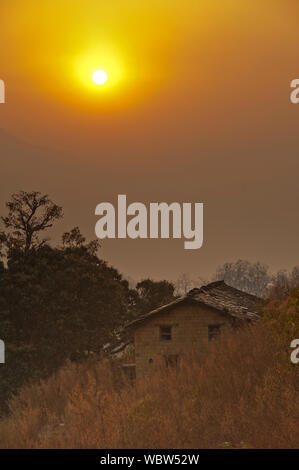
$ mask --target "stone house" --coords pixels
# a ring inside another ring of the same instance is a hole
[[[124,366],[131,377],[136,373],[137,379],[149,373],[156,364],[163,362],[167,365],[177,365],[186,352],[193,350],[200,354],[206,352],[210,342],[216,338],[222,332],[259,319],[259,311],[263,301],[256,297],[227,285],[222,281],[217,281],[197,289],[192,289],[188,294],[137,318],[126,326],[134,338],[135,354],[135,363]]]

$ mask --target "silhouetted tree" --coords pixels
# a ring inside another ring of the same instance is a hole
[[[92,255],[96,255],[100,246],[99,240],[93,240],[87,243],[86,244],[86,239],[81,233],[79,227],[75,227],[69,232],[65,232],[62,237],[63,249],[76,249],[84,247],[88,253]]]
[[[139,297],[137,306],[138,312],[142,314],[147,313],[152,310],[175,299],[174,294],[174,288],[173,284],[165,280],[161,281],[154,281],[150,279],[146,279],[136,284],[136,288]]]
[[[77,227],[62,235],[62,247],[52,247],[42,235],[42,232],[53,225],[54,221],[62,217],[62,209],[50,201],[48,197],[35,192],[29,193],[21,192],[12,196],[12,201],[6,204],[9,210],[8,216],[2,218],[6,230],[1,233],[0,241],[4,247],[7,262],[6,266],[0,261],[0,338],[5,340],[8,367],[2,368],[0,388],[2,401],[6,399],[26,381],[32,381],[48,375],[64,363],[66,359],[79,360],[85,357],[87,352],[100,352],[104,343],[110,340],[116,330],[132,317],[138,298],[137,292],[130,289],[127,281],[123,279],[119,272],[97,256],[99,241],[88,242]]]
[[[41,195],[41,193],[36,191],[30,192],[21,191],[13,194],[10,201],[5,204],[8,209],[8,215],[1,218],[6,230],[1,232],[0,240],[2,248],[4,245],[8,250],[15,249],[23,251],[26,255],[32,248],[37,249],[46,243],[47,238],[40,238],[40,234],[47,229],[52,227],[54,222],[62,217],[62,208],[52,202],[47,195]]]

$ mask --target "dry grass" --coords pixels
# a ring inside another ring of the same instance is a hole
[[[0,425],[0,440],[2,448],[217,448],[221,447],[236,448],[242,447],[257,448],[297,448],[299,443],[298,413],[299,409],[298,386],[298,367],[290,364],[288,345],[273,332],[272,324],[262,323],[225,337],[211,345],[209,354],[204,363],[200,363],[194,354],[185,359],[178,370],[160,369],[151,377],[135,386],[125,384],[121,387],[115,385],[115,375],[109,363],[102,361],[90,361],[82,365],[68,364],[45,382],[25,389],[10,403],[11,415]]]

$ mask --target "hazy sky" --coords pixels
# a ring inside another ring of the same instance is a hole
[[[116,202],[117,194],[127,194],[129,202],[204,202],[204,244],[200,250],[183,250],[183,240],[108,240],[103,242],[101,256],[133,278],[147,277],[176,279],[182,272],[208,277],[223,262],[244,258],[269,264],[272,269],[289,268],[299,263],[297,246],[299,237],[298,190],[299,107],[290,103],[290,81],[299,77],[297,42],[299,38],[297,22],[299,7],[295,0],[218,0],[200,1],[153,0],[149,2],[112,0],[105,2],[94,0],[2,0],[0,8],[0,78],[6,83],[6,104],[0,105],[1,209],[11,193],[17,190],[39,190],[64,207],[65,217],[57,226],[54,237],[77,224],[88,237],[93,237],[95,221],[94,210],[97,204],[104,201]],[[110,74],[109,86],[101,88],[91,85],[91,72],[99,68],[106,68]]]

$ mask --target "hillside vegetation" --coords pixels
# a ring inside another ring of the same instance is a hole
[[[177,370],[160,368],[150,377],[136,386],[116,380],[115,365],[103,360],[90,360],[82,364],[68,363],[47,380],[23,389],[9,404],[11,414],[0,424],[0,440],[2,448],[238,448],[296,448],[299,444],[298,414],[299,410],[299,366],[290,362],[290,341],[299,337],[299,290],[294,290],[287,298],[272,301],[265,307],[263,319],[257,324],[228,335],[213,343],[204,362],[200,363],[191,351]]]

